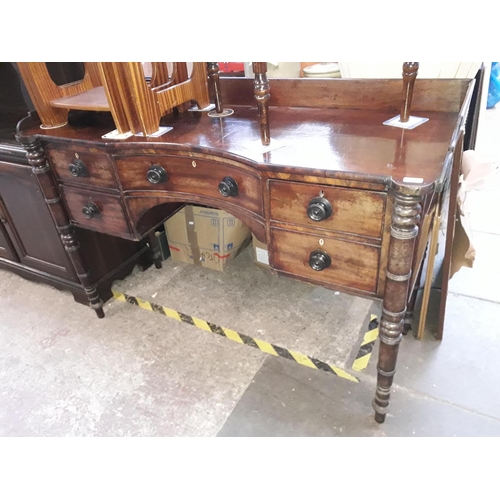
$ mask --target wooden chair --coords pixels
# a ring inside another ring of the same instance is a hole
[[[67,122],[69,110],[107,111],[112,114],[116,127],[121,134],[129,132],[149,136],[158,131],[161,117],[187,102],[195,101],[201,109],[210,105],[206,66],[203,62],[193,63],[192,73],[189,77],[186,62],[173,63],[172,75],[169,74],[167,63],[163,62],[151,63],[153,76],[147,82],[142,62],[111,62],[85,63],[85,75],[81,81],[63,85],[55,85],[44,62],[24,62],[17,65],[44,128],[54,128],[64,126]]]

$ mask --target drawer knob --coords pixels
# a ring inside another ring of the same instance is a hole
[[[333,211],[332,204],[325,198],[321,197],[317,197],[312,199],[309,203],[307,210],[308,215],[311,220],[316,221],[321,221],[326,219],[332,215]]]
[[[168,179],[167,173],[164,168],[158,165],[153,165],[148,169],[147,174],[147,178],[150,183],[155,184],[165,183]]]
[[[86,166],[84,162],[78,159],[75,159],[68,167],[70,172],[73,177],[88,177],[88,171]]]
[[[220,182],[218,187],[220,192],[222,196],[226,197],[233,196],[237,196],[238,194],[238,186],[236,182],[233,178],[229,177],[224,177],[224,179]]]
[[[316,250],[310,253],[309,264],[312,269],[316,271],[321,271],[327,268],[331,265],[331,257],[325,252],[320,250]]]
[[[88,202],[84,207],[82,210],[83,215],[88,219],[92,219],[92,218],[100,216],[100,212],[97,206],[92,202]]]

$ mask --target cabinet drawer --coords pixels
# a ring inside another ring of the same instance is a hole
[[[272,220],[297,224],[309,227],[355,234],[381,239],[386,201],[386,194],[377,192],[293,182],[270,181],[270,212]],[[327,201],[331,207],[331,214],[326,216],[323,220],[312,220],[308,214],[308,208],[311,203],[311,210],[316,210],[316,219],[325,215],[324,208],[317,206],[318,202],[324,207]]]
[[[122,186],[124,190],[157,190],[210,197],[216,200],[222,200],[261,215],[263,212],[262,207],[261,184],[259,175],[242,169],[214,161],[172,156],[156,156],[114,157]],[[219,190],[219,184],[228,177],[235,181],[237,188],[237,195],[223,196]],[[148,171],[153,168],[158,168],[157,173],[161,178],[157,184],[148,180]]]
[[[104,154],[99,154],[61,150],[51,148],[47,151],[47,155],[57,177],[63,182],[69,182],[86,186],[91,186],[112,188],[116,188],[112,165],[110,158]]]
[[[87,190],[82,190],[66,186],[62,186],[62,190],[65,202],[69,212],[71,220],[83,227],[116,235],[125,234],[129,234],[129,230],[125,214],[120,199],[116,197]]]
[[[377,281],[380,248],[366,245],[313,235],[287,231],[275,228],[271,230],[271,237],[273,252],[273,262],[276,269],[301,277],[311,279],[326,285],[340,286],[375,294]],[[323,270],[314,270],[310,264],[311,253],[321,251],[326,254],[325,261],[329,258],[331,262]]]

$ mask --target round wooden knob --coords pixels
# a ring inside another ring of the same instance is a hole
[[[331,203],[326,199],[322,197],[317,197],[312,199],[309,203],[307,210],[308,215],[311,220],[316,221],[321,221],[326,219],[332,215],[333,209]]]
[[[88,175],[88,171],[86,166],[84,162],[78,159],[75,159],[68,167],[70,172],[72,176],[77,177],[87,177]]]
[[[316,271],[321,271],[327,268],[331,265],[331,257],[325,252],[321,250],[316,250],[310,253],[309,264],[312,269]]]
[[[238,186],[235,180],[230,177],[225,177],[219,184],[218,188],[223,197],[236,196],[238,195]]]
[[[88,204],[83,207],[82,212],[85,217],[85,218],[90,219],[100,216],[100,212],[98,208],[93,202],[89,202]]]
[[[155,184],[163,183],[168,180],[168,176],[164,168],[158,165],[153,165],[148,169],[147,174],[147,178],[150,183]]]

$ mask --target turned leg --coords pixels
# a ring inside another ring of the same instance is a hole
[[[162,255],[160,246],[157,238],[154,231],[147,235],[147,240],[150,247],[153,260],[156,268],[161,270],[162,266]]]
[[[413,93],[414,84],[418,73],[419,66],[419,62],[405,62],[403,65],[403,100],[400,117],[400,122],[408,122],[411,112],[411,108]]]
[[[253,72],[255,73],[254,88],[254,95],[257,102],[259,112],[260,122],[261,139],[262,145],[266,146],[270,144],[269,118],[268,113],[268,102],[270,98],[270,85],[268,81],[266,73],[267,71],[267,62],[253,62]]]
[[[84,288],[86,294],[91,308],[95,310],[98,317],[104,318],[103,304],[96,287],[91,283],[89,269],[84,260],[79,243],[71,226],[68,215],[60,197],[58,189],[49,164],[39,141],[34,137],[24,137],[18,136],[17,139],[23,145],[27,152],[27,158],[38,181],[41,190],[61,238],[61,240],[79,279]]]
[[[212,89],[213,91],[215,104],[217,113],[220,114],[223,112],[223,108],[220,93],[219,67],[218,62],[207,62],[208,76],[210,81],[212,85]]]
[[[409,286],[415,241],[418,233],[418,224],[421,209],[420,202],[423,197],[416,194],[405,194],[403,185],[400,190],[393,193],[394,200],[390,234],[390,239],[386,281],[381,320],[379,328],[379,358],[377,368],[378,373],[376,393],[373,402],[373,407],[375,411],[375,420],[379,423],[383,423],[389,410],[390,393],[396,368],[398,348],[402,338],[406,308],[409,292]]]
[[[235,112],[231,109],[224,109],[222,102],[220,86],[219,70],[219,66],[217,62],[207,62],[207,70],[208,76],[211,86],[214,98],[215,110],[209,112],[208,115],[210,117],[226,117],[231,115]]]

